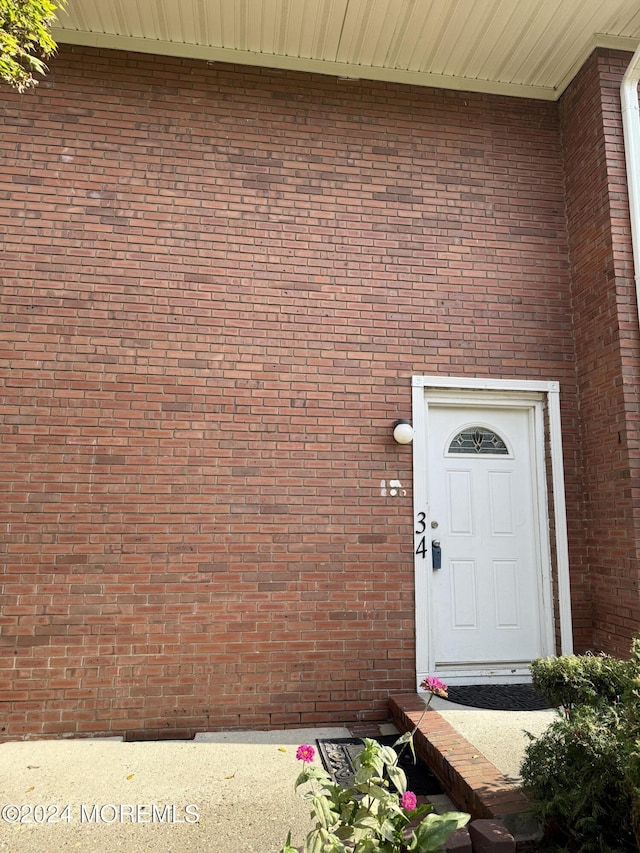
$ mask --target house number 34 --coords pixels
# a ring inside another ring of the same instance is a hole
[[[421,511],[417,515],[417,528],[415,531],[416,537],[420,537],[418,543],[415,553],[425,559],[427,546],[426,545],[426,513]]]

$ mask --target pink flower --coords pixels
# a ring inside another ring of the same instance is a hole
[[[401,807],[409,811],[412,811],[416,809],[417,805],[417,799],[415,794],[410,791],[406,791],[402,796],[400,801]]]
[[[420,684],[420,688],[442,698],[447,698],[448,694],[448,687],[436,677],[428,676]]]
[[[315,756],[315,748],[310,745],[300,745],[297,749],[296,754],[296,758],[307,763],[313,761]]]

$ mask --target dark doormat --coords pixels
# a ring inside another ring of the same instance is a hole
[[[530,684],[494,684],[490,685],[454,686],[448,687],[448,701],[459,704],[483,709],[515,711],[530,711],[547,709],[551,706],[542,695]]]
[[[325,769],[340,784],[347,787],[351,784],[355,774],[354,762],[356,757],[363,748],[363,741],[359,738],[342,738],[338,739],[321,739],[317,740],[320,756]],[[399,766],[404,770],[407,777],[407,788],[417,795],[425,796],[442,794],[443,790],[438,781],[426,765],[417,758],[415,763],[410,747],[408,745],[399,757]],[[392,746],[400,735],[377,736],[375,740],[386,746]],[[400,751],[401,747],[397,747],[396,752]]]

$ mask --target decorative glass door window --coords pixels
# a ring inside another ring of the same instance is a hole
[[[494,432],[484,427],[474,426],[465,429],[458,433],[451,442],[447,452],[453,454],[492,455],[509,455],[508,449],[504,441]]]

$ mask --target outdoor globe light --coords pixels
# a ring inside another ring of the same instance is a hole
[[[393,436],[395,441],[400,444],[408,444],[412,442],[414,434],[414,430],[409,420],[403,419],[399,419],[393,422]]]

